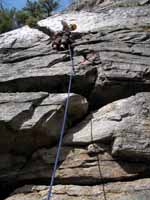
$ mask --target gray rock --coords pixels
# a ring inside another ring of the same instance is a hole
[[[0,166],[0,187],[7,188],[11,187],[12,182],[14,186],[19,178],[21,172],[22,175],[24,169],[28,163],[29,156],[30,158],[33,152],[38,149],[42,147],[54,146],[59,137],[62,126],[62,122],[64,114],[64,110],[67,94],[50,94],[40,92],[42,93],[0,93],[0,147],[0,157],[1,161]],[[88,104],[85,98],[79,95],[71,94],[70,97],[68,112],[68,116],[66,124],[66,128],[65,132],[71,126],[79,120],[84,117],[87,112],[88,108]]]
[[[14,177],[17,177],[17,174],[24,165],[26,164],[27,160],[25,156],[16,155],[12,153],[8,153],[6,154],[0,154],[0,161],[1,159],[0,166],[0,181],[2,185],[3,181],[7,181],[6,180],[9,182],[10,180],[14,180]]]
[[[94,50],[99,58],[99,62],[94,62],[98,72],[96,82],[92,92],[90,95],[90,100],[91,104],[94,108],[98,108],[103,105],[121,98],[127,97],[138,92],[145,91],[149,91],[149,82],[150,84],[149,75],[149,66],[150,62],[148,50],[149,46],[150,36],[146,30],[141,29],[134,30],[131,29],[127,30],[113,30],[106,32],[104,31],[102,35],[98,34],[92,34],[87,37],[87,39],[90,38],[91,44],[87,45],[81,45],[77,47],[77,51],[83,52],[87,50],[92,51]],[[99,39],[101,41],[99,44]]]
[[[64,111],[64,104],[66,100],[67,94],[59,94],[37,93],[0,93],[0,125],[1,129],[0,152],[14,151],[20,153],[30,154],[34,150],[42,146],[46,146],[52,144],[58,138],[61,128]],[[68,119],[67,126],[70,126],[83,117],[86,113],[88,108],[88,104],[85,98],[71,93],[68,114]]]
[[[149,0],[143,0],[139,3],[142,5],[149,4],[150,2]]]
[[[125,8],[128,7],[136,7],[145,5],[149,4],[149,0],[133,0],[135,1],[129,0],[84,0],[82,1],[74,1],[71,5],[67,11],[71,9],[72,10],[78,10],[76,11],[82,10],[95,11],[99,12],[108,11],[110,9],[121,7]]]
[[[104,182],[108,182],[122,180],[126,180],[133,179],[139,176],[139,175],[144,176],[144,173],[150,169],[149,165],[147,163],[135,162],[133,161],[131,162],[124,158],[124,160],[120,159],[114,159],[111,155],[109,151],[109,147],[105,145],[97,144],[94,148],[95,151],[89,152],[89,149],[84,148],[62,147],[60,156],[58,170],[57,168],[55,179],[58,184],[68,184],[70,183],[78,185],[92,185],[101,184],[104,180]],[[53,165],[55,161],[57,147],[49,149],[41,149],[34,153],[29,161],[27,161],[23,168],[18,172],[17,181],[22,182],[41,179],[41,181],[48,180],[51,175]]]
[[[72,144],[81,145],[89,144],[96,141],[100,141],[109,142],[113,143],[112,148],[112,154],[116,156],[122,157],[131,157],[133,161],[133,159],[150,159],[150,153],[149,144],[150,146],[149,129],[150,108],[149,104],[150,98],[150,93],[140,93],[134,96],[133,96],[126,99],[120,100],[107,105],[100,109],[96,112],[87,117],[88,118],[74,128],[70,130],[68,135],[64,139],[64,144],[68,144],[68,145]]]
[[[57,14],[39,22],[38,25],[53,31],[62,30],[61,19],[65,20],[69,23],[77,23],[77,29],[73,34],[76,40],[74,58],[76,72],[73,77],[72,92],[78,95],[71,94],[66,131],[71,128],[65,136],[58,169],[56,175],[56,183],[61,184],[54,187],[54,199],[63,199],[70,200],[70,198],[80,200],[103,198],[101,183],[115,181],[116,183],[106,184],[107,198],[114,200],[136,199],[149,200],[149,179],[144,179],[132,181],[132,179],[148,177],[150,152],[149,124],[150,74],[150,9],[148,0],[89,0],[85,6],[85,1],[79,2],[79,11],[81,7],[92,12],[83,11]],[[64,111],[64,106],[69,80],[69,75],[71,71],[71,64],[68,51],[54,51],[51,47],[51,38],[39,31],[26,27],[0,35],[0,93],[0,100],[0,191],[4,192],[8,190],[10,185],[16,188],[16,183],[26,183],[39,180],[49,182],[50,176],[56,153],[55,145],[59,135]],[[9,199],[46,199],[47,186],[28,186],[19,190]],[[84,97],[88,98],[90,113],[85,120],[81,121],[87,113],[88,104]],[[99,165],[100,161],[103,178],[99,176]],[[77,186],[69,184],[94,185],[94,186]],[[92,109],[100,109],[92,113]],[[86,56],[86,62],[82,62]]]
[[[150,190],[150,180],[148,179],[143,179],[139,180],[136,180],[132,182],[122,182],[106,184],[105,187],[106,198],[108,199],[115,200],[117,199],[122,200],[131,200],[129,199],[136,200],[140,199],[145,200],[149,200]],[[65,185],[58,185],[53,187],[53,199],[56,200],[62,199],[66,200],[70,200],[70,198],[73,200],[91,200],[99,198],[104,199],[104,192],[101,185],[89,186],[66,185]],[[48,191],[48,187],[44,186],[27,185],[23,187],[16,190],[13,195],[5,200],[28,200],[32,199],[37,200],[46,199],[47,197]]]
[[[56,15],[51,18],[46,19],[39,22],[39,25],[46,26],[54,31],[63,29],[62,28],[60,21],[63,17],[68,23],[77,22],[78,28],[75,33],[80,32],[82,37],[76,40],[75,55],[75,61],[76,75],[74,78],[72,90],[74,92],[89,97],[90,95],[91,106],[98,107],[115,100],[129,96],[142,90],[149,91],[149,66],[150,62],[149,57],[149,44],[150,40],[149,27],[149,8],[144,6],[129,6],[128,8],[120,7],[115,4],[117,6],[107,12],[95,13],[96,12],[87,13],[89,12],[69,13],[60,15]],[[1,61],[0,74],[0,91],[5,92],[20,92],[47,91],[51,93],[66,92],[69,78],[68,74],[71,70],[71,63],[67,52],[56,52],[52,50],[48,36],[37,30],[26,27],[1,35],[0,42],[0,55]],[[84,55],[91,51],[95,51],[100,55],[99,62],[94,63],[92,62],[83,66],[80,62],[82,61]]]

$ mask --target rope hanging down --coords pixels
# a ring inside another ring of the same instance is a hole
[[[60,137],[58,145],[56,157],[52,173],[52,175],[49,187],[47,200],[51,200],[52,194],[52,190],[54,182],[56,171],[58,165],[61,149],[63,137],[65,129],[66,122],[67,118],[68,111],[69,101],[71,89],[73,75],[75,71],[74,70],[74,66],[73,51],[70,46],[69,44],[69,50],[70,58],[72,66],[72,71],[70,75],[68,76],[70,76],[69,80],[68,93],[66,102],[65,107],[64,116],[63,120],[62,127],[60,135]]]

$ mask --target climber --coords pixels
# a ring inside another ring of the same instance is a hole
[[[72,35],[72,31],[76,30],[77,26],[76,24],[72,24],[68,25],[67,22],[66,22],[62,20],[61,23],[63,28],[62,31],[58,31],[56,32],[52,30],[51,29],[44,26],[40,26],[37,22],[36,20],[34,23],[28,23],[29,27],[37,29],[40,31],[41,31],[47,35],[52,39],[52,48],[58,50],[64,50],[69,48],[70,45],[72,52],[73,50],[72,44],[74,41]]]
[[[73,48],[72,43],[74,42],[72,36],[71,31],[72,31],[76,30],[77,26],[76,24],[71,24],[69,25],[64,21],[62,19],[61,23],[63,27],[63,30],[58,32],[54,33],[54,35],[52,39],[53,40],[52,44],[52,48],[58,50],[58,51],[61,50],[65,50],[69,48],[69,45],[73,54]]]

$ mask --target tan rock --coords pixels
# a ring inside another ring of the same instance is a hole
[[[143,175],[146,170],[149,170],[149,166],[147,164],[138,162],[130,162],[127,160],[113,159],[108,150],[106,146],[105,147],[97,144],[97,148],[94,152],[90,152],[89,149],[81,148],[63,147],[61,150],[61,156],[59,162],[59,166],[56,173],[56,178],[57,182],[69,184],[71,183],[76,184],[91,184],[101,183],[104,179],[104,181],[117,180],[126,180],[133,177],[137,177],[139,175]],[[18,174],[18,181],[37,179],[45,180],[50,178],[52,171],[52,166],[53,166],[56,154],[56,148],[51,149],[44,149],[40,150],[33,154],[32,158],[22,170]]]
[[[149,200],[150,190],[150,179],[140,179],[142,180],[138,180],[131,182],[119,182],[115,183],[105,184],[105,194],[107,199],[112,200],[117,200],[115,199],[124,200],[140,200]],[[99,199],[104,200],[104,193],[102,187],[102,185],[90,186],[65,185],[58,185],[53,187],[53,195],[52,199],[55,200],[61,200],[59,199],[68,200],[94,200]],[[48,191],[48,187],[44,186],[40,186],[28,185],[18,189],[8,198],[6,200],[37,200],[43,200],[47,198]]]

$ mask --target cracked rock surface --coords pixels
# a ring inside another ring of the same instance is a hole
[[[135,200],[140,200],[138,199],[146,200],[149,198],[150,192],[150,180],[148,179],[142,179],[144,180],[139,180],[131,182],[121,182],[109,184],[106,184],[105,189],[106,187],[107,198],[111,200],[117,200],[115,199],[123,200],[127,199],[128,200],[132,199]],[[68,185],[62,186],[64,185],[56,185],[58,186],[54,186],[53,194],[53,199],[55,200],[63,198],[67,200],[70,200],[70,198],[74,200],[88,200],[100,198],[100,199],[104,200],[103,195],[103,191],[101,187],[97,185],[93,186],[86,186]],[[41,199],[45,199],[47,194],[48,188],[44,186],[39,186],[27,185],[22,188],[19,189],[14,192],[13,197],[8,198],[7,200],[18,199],[22,200],[35,199],[39,200]]]
[[[73,77],[69,104],[68,115],[58,167],[56,173],[55,185],[53,189],[53,200],[98,200],[105,200],[104,195],[110,200],[149,200],[150,194],[150,169],[149,165],[150,155],[150,29],[150,0],[90,0],[82,1],[79,5],[73,4],[70,9],[38,22],[38,25],[56,31],[61,30],[61,19],[65,20],[69,23],[77,23],[77,29],[73,34],[75,41],[74,55],[75,73]],[[57,144],[61,129],[67,95],[69,79],[71,72],[71,63],[68,50],[56,52],[51,46],[51,37],[38,30],[26,26],[19,29],[0,35],[0,161],[0,198],[10,200],[37,200],[46,199],[49,183],[56,154]]]

